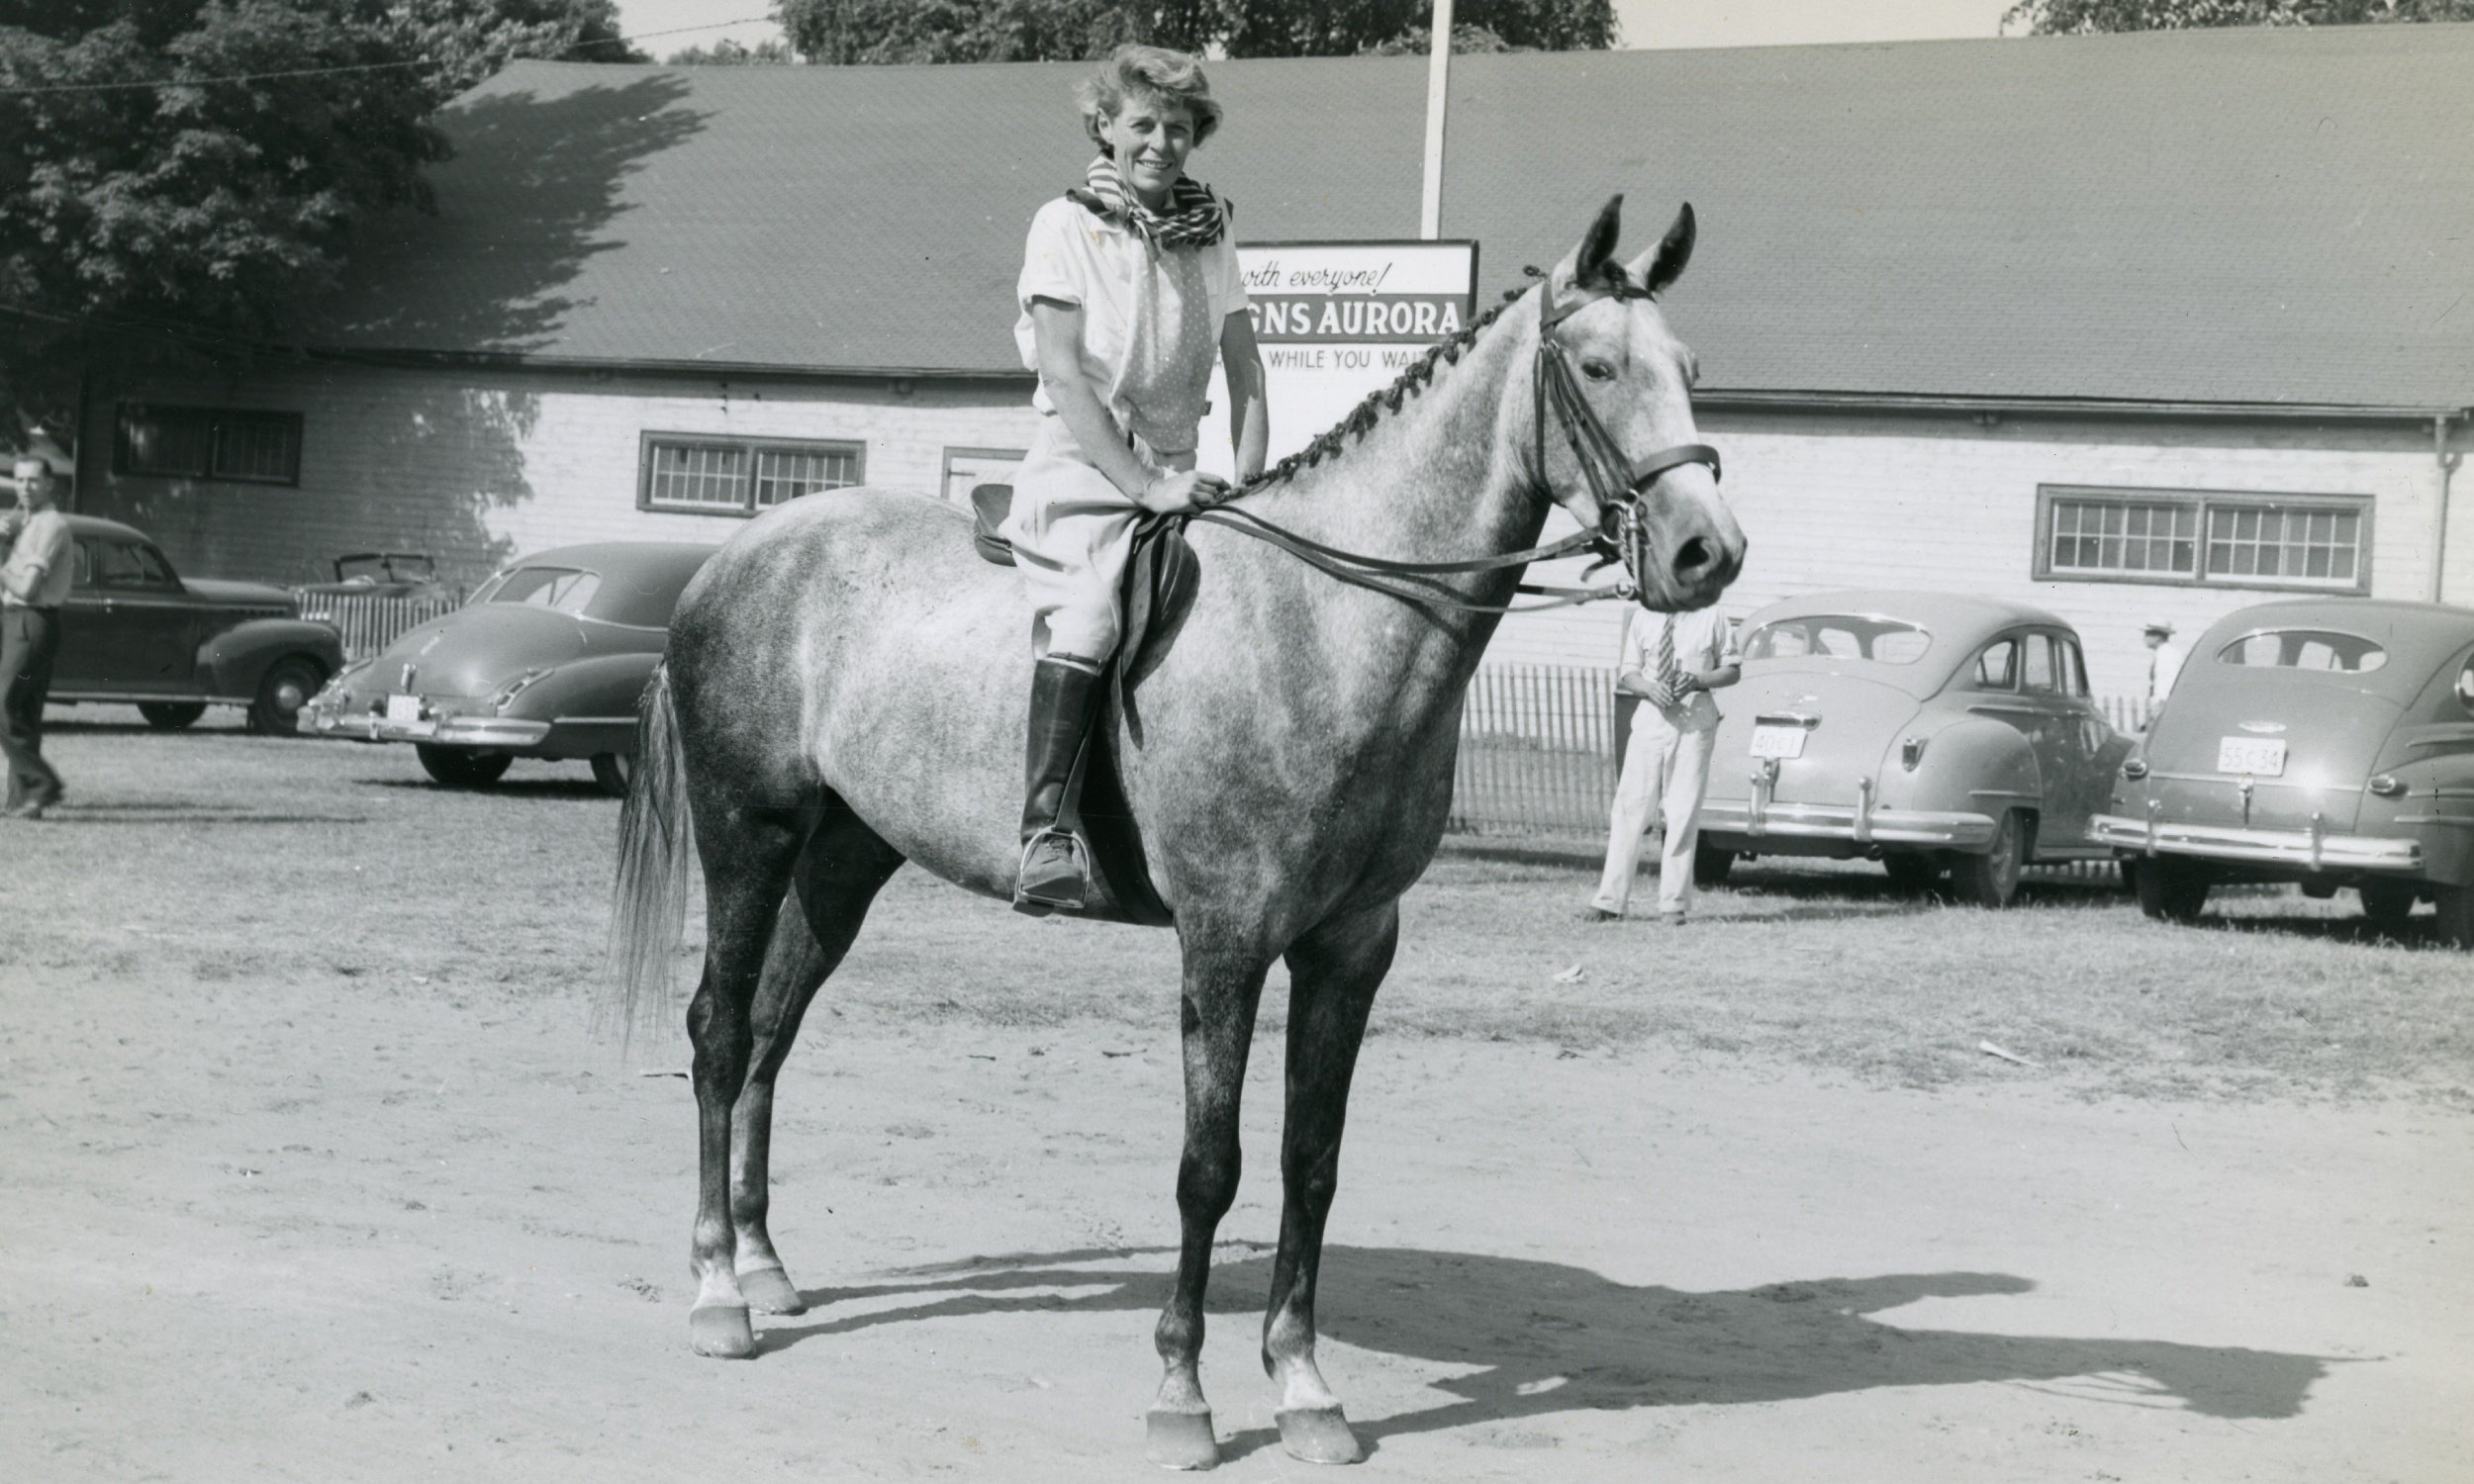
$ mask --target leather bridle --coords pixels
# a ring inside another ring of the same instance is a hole
[[[1354,553],[1325,545],[1230,505],[1206,507],[1184,518],[1225,525],[1266,541],[1343,582],[1429,606],[1467,612],[1511,613],[1637,597],[1652,555],[1645,502],[1649,490],[1662,475],[1688,464],[1706,465],[1715,479],[1721,475],[1720,454],[1708,443],[1679,444],[1629,462],[1581,391],[1568,351],[1553,331],[1564,320],[1597,300],[1652,297],[1618,276],[1613,285],[1581,289],[1558,306],[1550,278],[1539,287],[1539,344],[1533,376],[1536,401],[1533,478],[1541,492],[1553,497],[1546,475],[1547,425],[1550,413],[1564,432],[1601,512],[1600,525],[1540,547],[1489,557],[1444,562],[1408,562]],[[1443,579],[1518,567],[1586,551],[1598,554],[1577,588],[1521,583],[1515,591],[1548,600],[1524,605],[1475,603],[1460,597]],[[1586,585],[1590,574],[1620,562],[1631,579],[1602,587]]]

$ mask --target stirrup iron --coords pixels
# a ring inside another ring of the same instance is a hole
[[[1023,845],[1013,902],[1017,910],[1082,909],[1087,906],[1094,873],[1088,848],[1080,835],[1068,828],[1053,826],[1037,831]],[[1034,854],[1051,841],[1062,841],[1075,872],[1071,881],[1059,875],[1033,883],[1028,874]]]

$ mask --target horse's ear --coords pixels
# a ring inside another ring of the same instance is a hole
[[[1620,209],[1623,198],[1618,194],[1610,198],[1576,246],[1555,270],[1555,280],[1566,285],[1585,286],[1606,282],[1615,270],[1610,267],[1620,229]]]
[[[1696,237],[1696,220],[1692,207],[1686,202],[1665,235],[1658,245],[1629,264],[1627,272],[1651,294],[1659,293],[1678,278],[1689,260]]]

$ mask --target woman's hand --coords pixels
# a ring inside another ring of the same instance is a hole
[[[1175,471],[1159,474],[1150,481],[1135,501],[1143,509],[1157,513],[1172,514],[1189,511],[1224,499],[1230,490],[1227,482],[1217,475],[1201,471]]]

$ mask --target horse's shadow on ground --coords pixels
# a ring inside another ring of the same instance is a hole
[[[2024,1294],[2034,1282],[2006,1274],[1959,1272],[1821,1279],[1711,1293],[1627,1285],[1575,1266],[1532,1259],[1412,1250],[1328,1248],[1317,1301],[1322,1335],[1360,1347],[1472,1370],[1429,1383],[1459,1401],[1359,1425],[1370,1439],[1573,1411],[1774,1402],[1878,1388],[1986,1382],[2070,1383],[2073,1394],[2238,1420],[2294,1417],[2331,1361],[2326,1357],[2156,1341],[2065,1338],[1905,1328],[1874,1316],[1926,1298]],[[990,1258],[907,1271],[879,1286],[809,1291],[810,1316],[769,1324],[762,1347],[781,1349],[807,1339],[927,1319],[1027,1312],[1157,1311],[1166,1300],[1171,1275],[1122,1252],[1074,1252]],[[1209,1295],[1212,1312],[1258,1322],[1268,1292],[1269,1252],[1215,1263]]]

